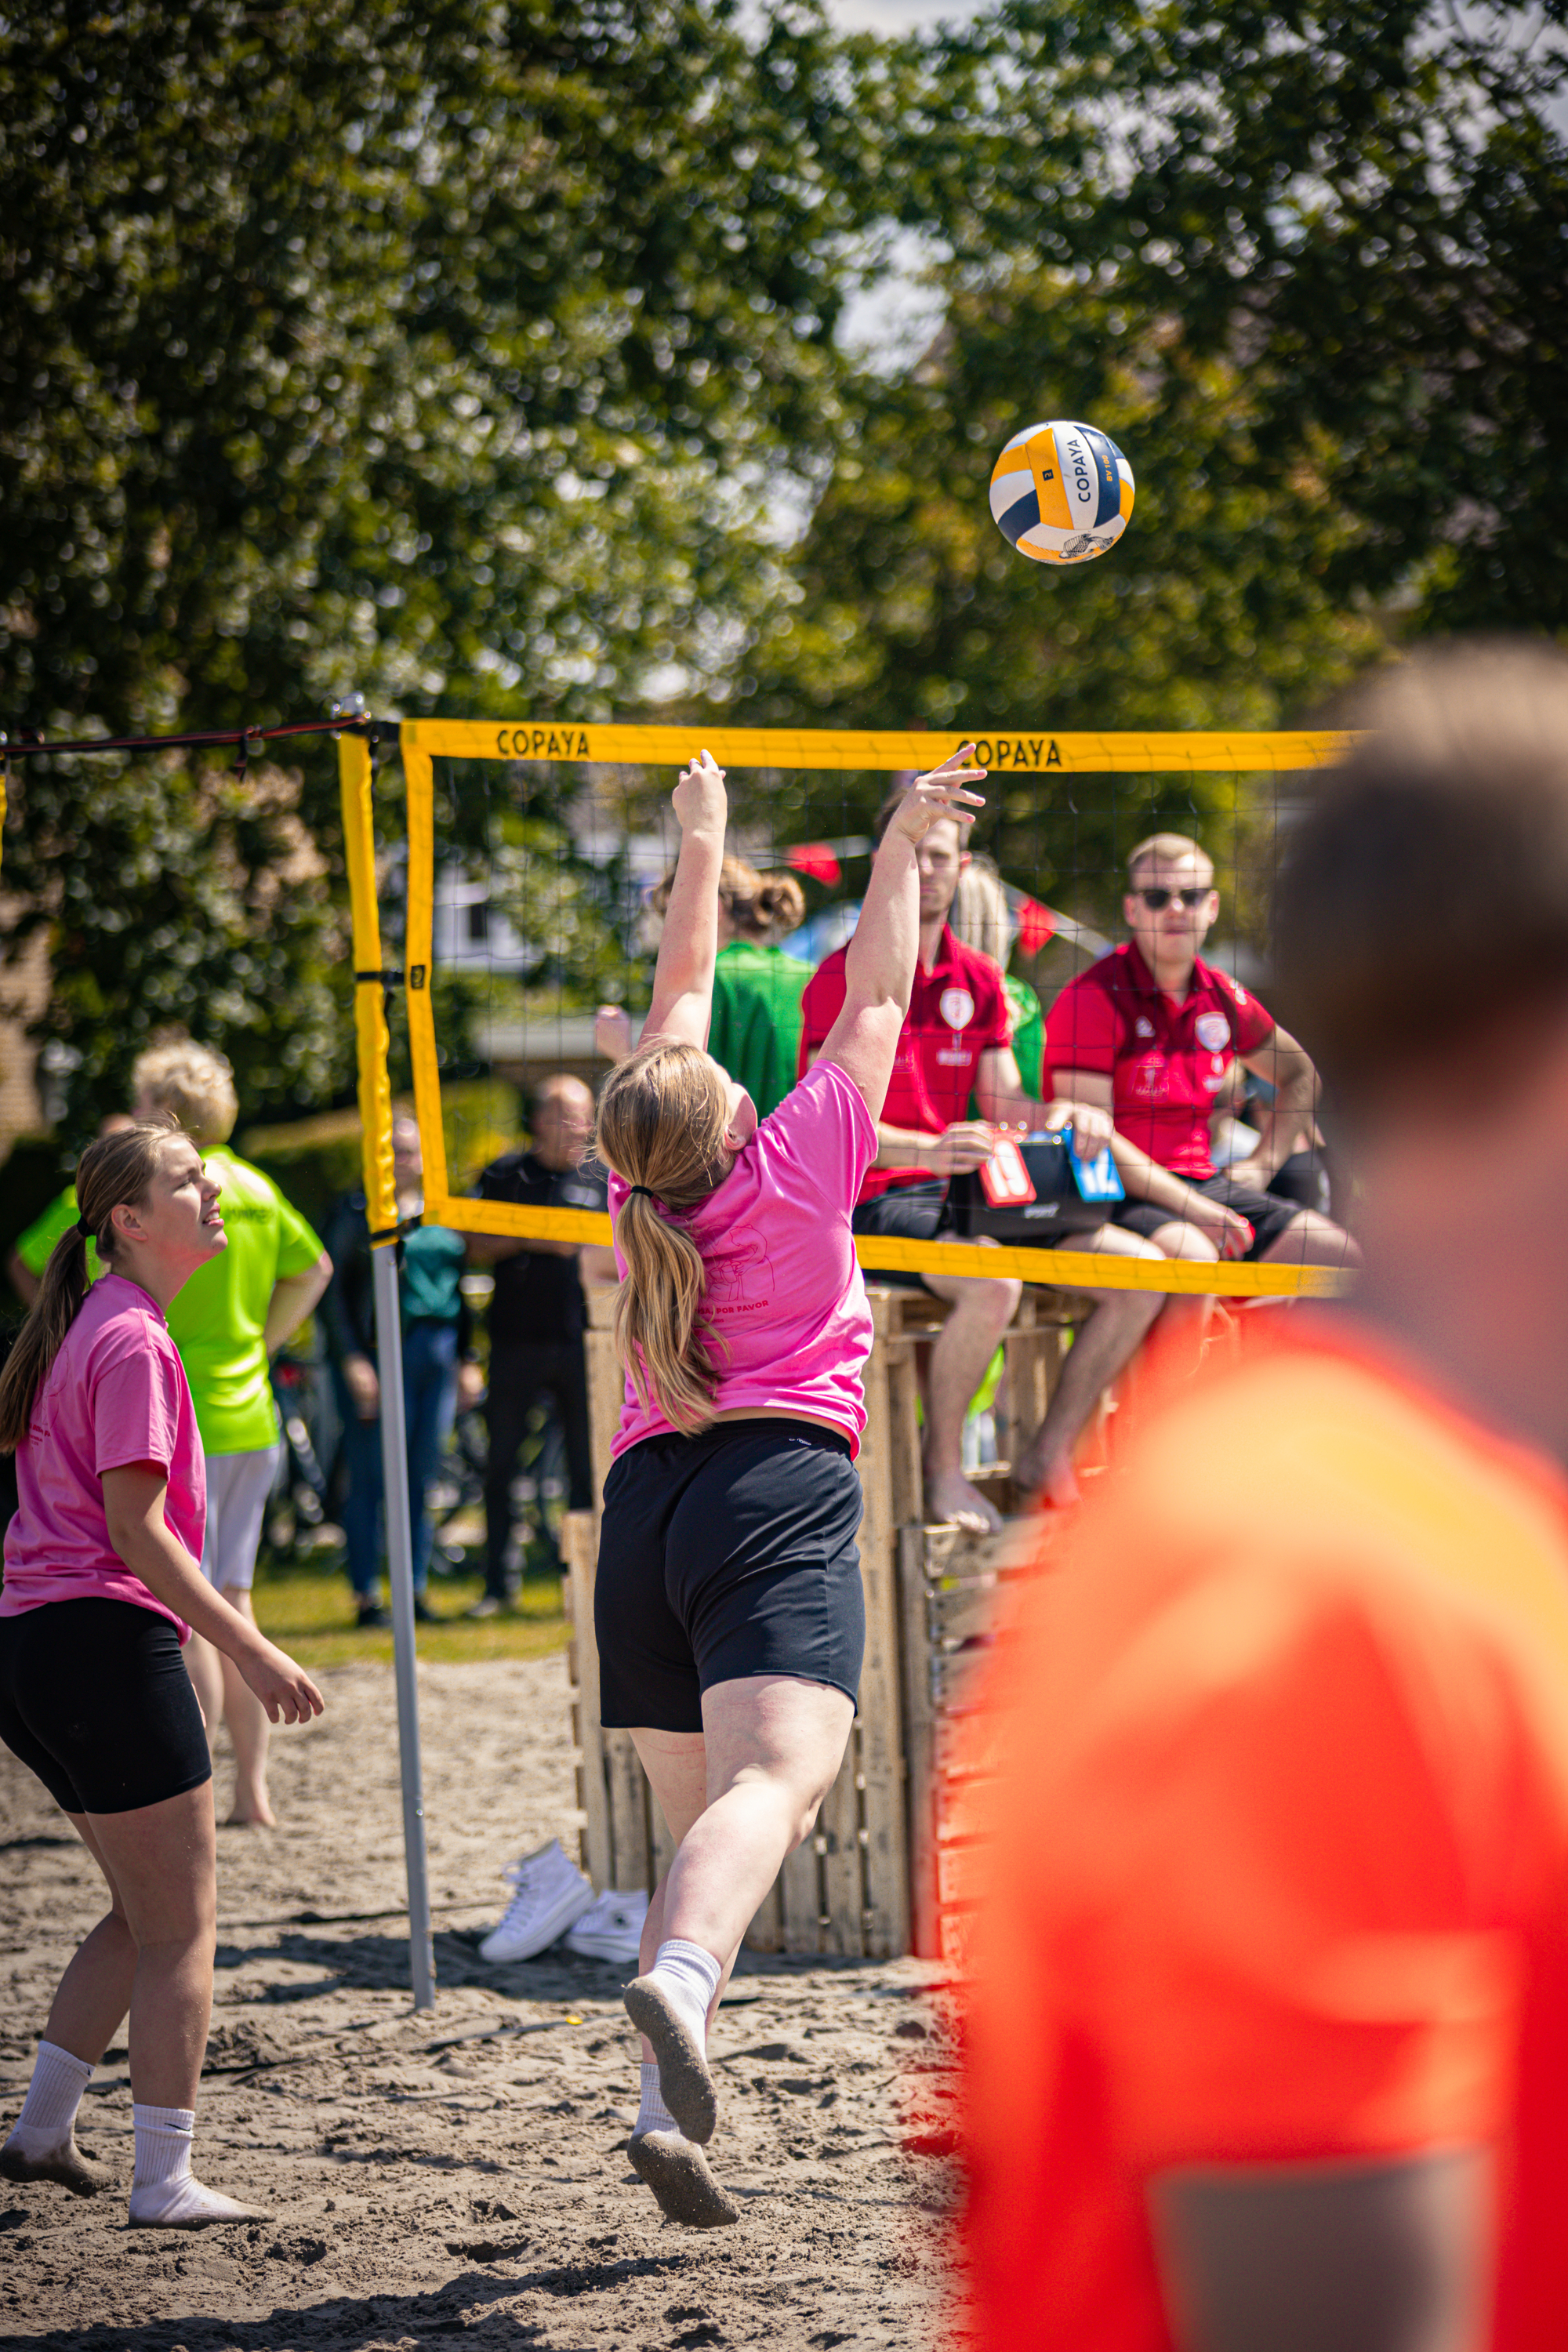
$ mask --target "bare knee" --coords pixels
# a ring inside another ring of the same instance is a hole
[[[1000,1279],[966,1281],[957,1286],[949,1328],[961,1325],[972,1330],[984,1329],[999,1338],[1011,1324],[1022,1297],[1023,1285],[1019,1280]]]

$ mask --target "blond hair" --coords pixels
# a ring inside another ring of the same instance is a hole
[[[238,1106],[232,1067],[226,1055],[187,1038],[154,1045],[139,1055],[132,1069],[133,1097],[150,1098],[161,1110],[171,1113],[201,1150],[226,1141],[237,1121]]]
[[[0,1452],[12,1452],[26,1440],[36,1400],[88,1292],[87,1249],[89,1233],[103,1263],[112,1269],[116,1245],[110,1215],[117,1205],[141,1206],[150,1191],[163,1147],[181,1133],[173,1118],[164,1116],[136,1121],[90,1143],[81,1154],[74,1180],[79,1217],[55,1244],[36,1294],[0,1379]]]
[[[1142,841],[1130,854],[1128,865],[1129,883],[1136,888],[1140,866],[1154,860],[1175,862],[1194,860],[1206,877],[1205,887],[1213,888],[1215,871],[1213,861],[1200,843],[1189,837],[1169,833],[1160,833]]]
[[[717,1344],[710,1328],[699,1321],[706,1273],[698,1246],[676,1218],[659,1213],[691,1209],[706,1199],[729,1173],[734,1161],[723,1140],[729,1117],[726,1092],[714,1063],[696,1045],[663,1039],[641,1047],[612,1072],[599,1101],[596,1146],[600,1159],[635,1188],[616,1216],[615,1234],[627,1270],[615,1303],[614,1336],[616,1351],[645,1412],[652,1402],[674,1427],[692,1435],[711,1423],[718,1376],[707,1345]]]
[[[805,917],[805,896],[799,883],[789,874],[763,875],[743,859],[729,854],[722,860],[717,897],[740,936],[759,943],[786,935],[799,927]],[[660,916],[666,912],[675,877],[672,872],[651,892],[649,904]]]
[[[1005,970],[1017,930],[995,861],[984,853],[973,853],[961,876],[948,918],[948,926],[959,942],[987,956],[996,966]]]

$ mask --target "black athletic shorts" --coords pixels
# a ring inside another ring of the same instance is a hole
[[[211,1780],[211,1763],[202,1715],[186,1670],[174,1624],[166,1616],[140,1605],[110,1599],[82,1598],[47,1603],[0,1621],[0,1739],[37,1775],[63,1811],[72,1813],[117,1813],[138,1810],[184,1793]]]
[[[600,1665],[600,1716],[604,1727],[701,1732],[701,1695],[708,1687],[732,1679],[780,1674],[834,1687],[856,1697],[865,1643],[864,1599],[856,1538],[862,1513],[862,1492],[846,1436],[805,1421],[760,1420],[721,1423],[697,1435],[645,1438],[617,1457],[605,1482],[595,1600],[595,1622]]]
[[[1257,1261],[1287,1230],[1302,1211],[1300,1202],[1230,1182],[1224,1171],[1194,1184],[1194,1189],[1247,1220],[1254,1230],[1254,1243],[1246,1255],[1246,1262]],[[1150,1238],[1163,1225],[1181,1222],[1178,1213],[1142,1201],[1127,1201],[1110,1212],[1110,1221]]]

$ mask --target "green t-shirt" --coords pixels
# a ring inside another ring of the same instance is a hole
[[[1046,1035],[1044,1017],[1038,995],[1031,986],[1010,974],[1004,974],[1004,990],[1009,1013],[1010,1041],[1026,1094],[1032,1099],[1041,1098]]]
[[[715,967],[709,1049],[714,1059],[752,1097],[760,1118],[768,1116],[795,1085],[802,1029],[801,1000],[813,974],[812,966],[775,947],[736,940],[719,951]]]
[[[67,1187],[17,1239],[14,1246],[25,1268],[40,1278],[58,1241],[79,1219],[79,1206],[74,1185]],[[89,1240],[87,1250],[87,1268],[89,1282],[102,1271],[95,1244]]]
[[[204,1448],[210,1454],[258,1451],[274,1444],[279,1432],[264,1343],[266,1318],[274,1286],[279,1279],[305,1273],[321,1257],[322,1244],[310,1226],[264,1174],[222,1146],[205,1152],[206,1171],[222,1185],[220,1205],[228,1239],[226,1250],[197,1269],[168,1306],[167,1325],[185,1367]]]

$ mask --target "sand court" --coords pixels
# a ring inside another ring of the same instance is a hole
[[[502,1864],[553,1834],[574,1845],[565,1666],[558,1656],[423,1667],[419,1677],[439,1998],[417,2017],[409,2000],[393,1680],[385,1665],[347,1666],[320,1677],[329,1710],[317,1725],[277,1737],[273,1777],[280,1830],[220,1832],[217,1988],[196,2132],[211,2184],[270,2210],[269,2221],[189,2234],[128,2231],[122,2190],[82,2201],[56,2188],[0,2184],[0,2341],[112,2352],[380,2352],[449,2337],[507,2352],[711,2345],[836,2347],[930,2345],[937,2339],[953,2172],[948,2157],[951,2042],[932,1963],[826,1963],[746,1957],[711,2039],[722,2110],[710,2157],[743,2213],[738,2228],[700,2236],[663,2222],[624,2155],[637,2105],[636,2042],[618,1998],[623,1970],[560,1952],[498,1969],[479,1961],[476,1945],[503,1906]],[[72,1945],[100,1910],[98,1874],[30,1774],[0,1750],[0,2105],[19,2106],[48,1995]],[[78,2134],[130,2182],[131,2097],[122,2032],[88,2093]],[[233,1770],[225,1751],[217,1773],[220,1808]]]

